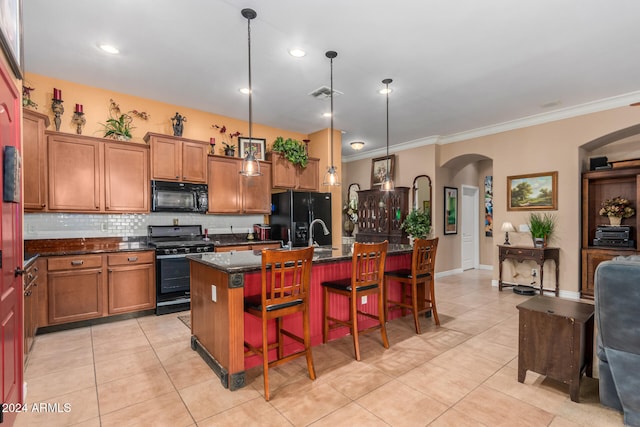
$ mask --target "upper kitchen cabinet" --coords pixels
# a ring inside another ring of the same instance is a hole
[[[272,168],[272,185],[274,189],[295,189],[313,191],[319,191],[319,159],[315,158],[309,158],[308,163],[306,168],[301,168],[294,165],[279,153],[274,152],[271,154]]]
[[[46,169],[46,140],[45,131],[49,124],[49,119],[47,115],[24,109],[23,112],[23,147],[24,189],[24,198],[23,202],[25,211],[43,211],[46,207],[47,182]]]
[[[149,147],[127,143],[114,143],[105,144],[104,164],[105,188],[105,212],[149,212],[150,206],[149,161]]]
[[[271,169],[272,165],[268,162],[260,162],[262,176],[248,177],[239,174],[242,167],[242,159],[238,158],[222,156],[209,156],[208,174],[209,204],[209,213],[229,214],[234,213],[269,214],[271,203]]]
[[[143,139],[151,145],[151,171],[152,179],[156,180],[186,182],[203,183],[207,182],[207,165],[208,143],[165,135],[153,133],[147,133]]]
[[[47,132],[48,146],[47,166],[48,172],[48,210],[66,212],[149,212],[150,197],[149,192],[149,148],[145,145],[126,142],[109,141],[104,139],[54,132]]]

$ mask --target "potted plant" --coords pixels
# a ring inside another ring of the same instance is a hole
[[[118,104],[117,105],[113,99],[110,99],[109,117],[103,125],[104,129],[104,137],[119,140],[129,141],[132,137],[131,130],[135,128],[132,126],[133,116],[146,120],[151,116],[145,112],[140,112],[136,110],[132,110],[122,114]]]
[[[631,217],[635,214],[635,210],[630,206],[631,202],[621,196],[606,200],[601,203],[602,207],[599,212],[599,215],[608,217],[611,225],[614,226],[620,226],[622,218],[627,218]]]
[[[308,156],[305,145],[300,141],[290,138],[285,139],[279,135],[275,140],[272,146],[272,151],[280,153],[285,158],[293,164],[305,168],[308,162]]]
[[[535,247],[542,247],[546,246],[554,231],[556,222],[556,216],[549,213],[539,214],[541,213],[530,213],[528,220],[528,225]]]
[[[414,209],[406,216],[400,228],[413,238],[425,238],[431,233],[431,221],[429,215],[420,210]]]
[[[231,157],[235,156],[235,145],[231,145],[225,142],[223,142],[224,150],[226,156],[231,156]]]

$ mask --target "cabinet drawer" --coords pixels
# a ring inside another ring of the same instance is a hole
[[[536,251],[532,249],[531,250],[527,249],[504,249],[504,254],[507,255],[514,255],[522,257],[535,258],[539,257],[539,251]]]
[[[102,267],[102,255],[79,255],[77,256],[68,256],[52,257],[48,258],[48,271],[53,271],[77,269]]]
[[[232,246],[216,246],[214,249],[215,252],[221,252],[240,251],[246,251],[250,249],[250,245],[234,245]]]
[[[133,265],[140,264],[153,263],[155,256],[153,251],[147,251],[143,252],[127,252],[112,254],[107,255],[107,261],[109,266],[120,265]]]

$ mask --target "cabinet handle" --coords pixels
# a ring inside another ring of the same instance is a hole
[[[108,269],[108,273],[113,273],[113,270],[112,269]]]
[[[128,257],[128,262],[136,262],[138,259],[138,257],[136,256],[132,257]]]
[[[41,206],[42,208],[46,207],[46,204],[42,203]]]
[[[38,267],[34,267],[33,271],[36,272],[38,272]]]
[[[78,266],[83,265],[84,261],[82,260],[73,260],[72,262],[71,260],[71,265],[74,266]]]

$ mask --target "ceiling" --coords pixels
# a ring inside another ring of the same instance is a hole
[[[339,52],[334,62],[334,89],[343,93],[334,97],[334,127],[343,131],[343,156],[355,158],[384,152],[386,140],[386,108],[382,79],[393,78],[389,99],[390,145],[421,144],[435,136],[446,137],[541,114],[552,118],[555,110],[567,111],[577,106],[600,104],[609,108],[640,100],[639,56],[636,42],[640,39],[640,3],[636,0],[481,0],[303,0],[185,0],[24,0],[23,23],[25,71],[245,120],[248,116],[248,99],[238,89],[247,86],[247,22],[240,12],[245,6],[255,9],[258,17],[251,22],[252,46],[253,122],[307,134],[330,126],[330,120],[321,114],[330,110],[329,101],[315,99],[308,94],[330,83],[330,64],[324,53],[330,49]],[[103,42],[118,46],[120,55],[105,54],[96,47]],[[365,148],[355,156],[348,143],[354,140],[366,141]],[[293,58],[287,50],[297,46],[308,52],[304,58]]]

